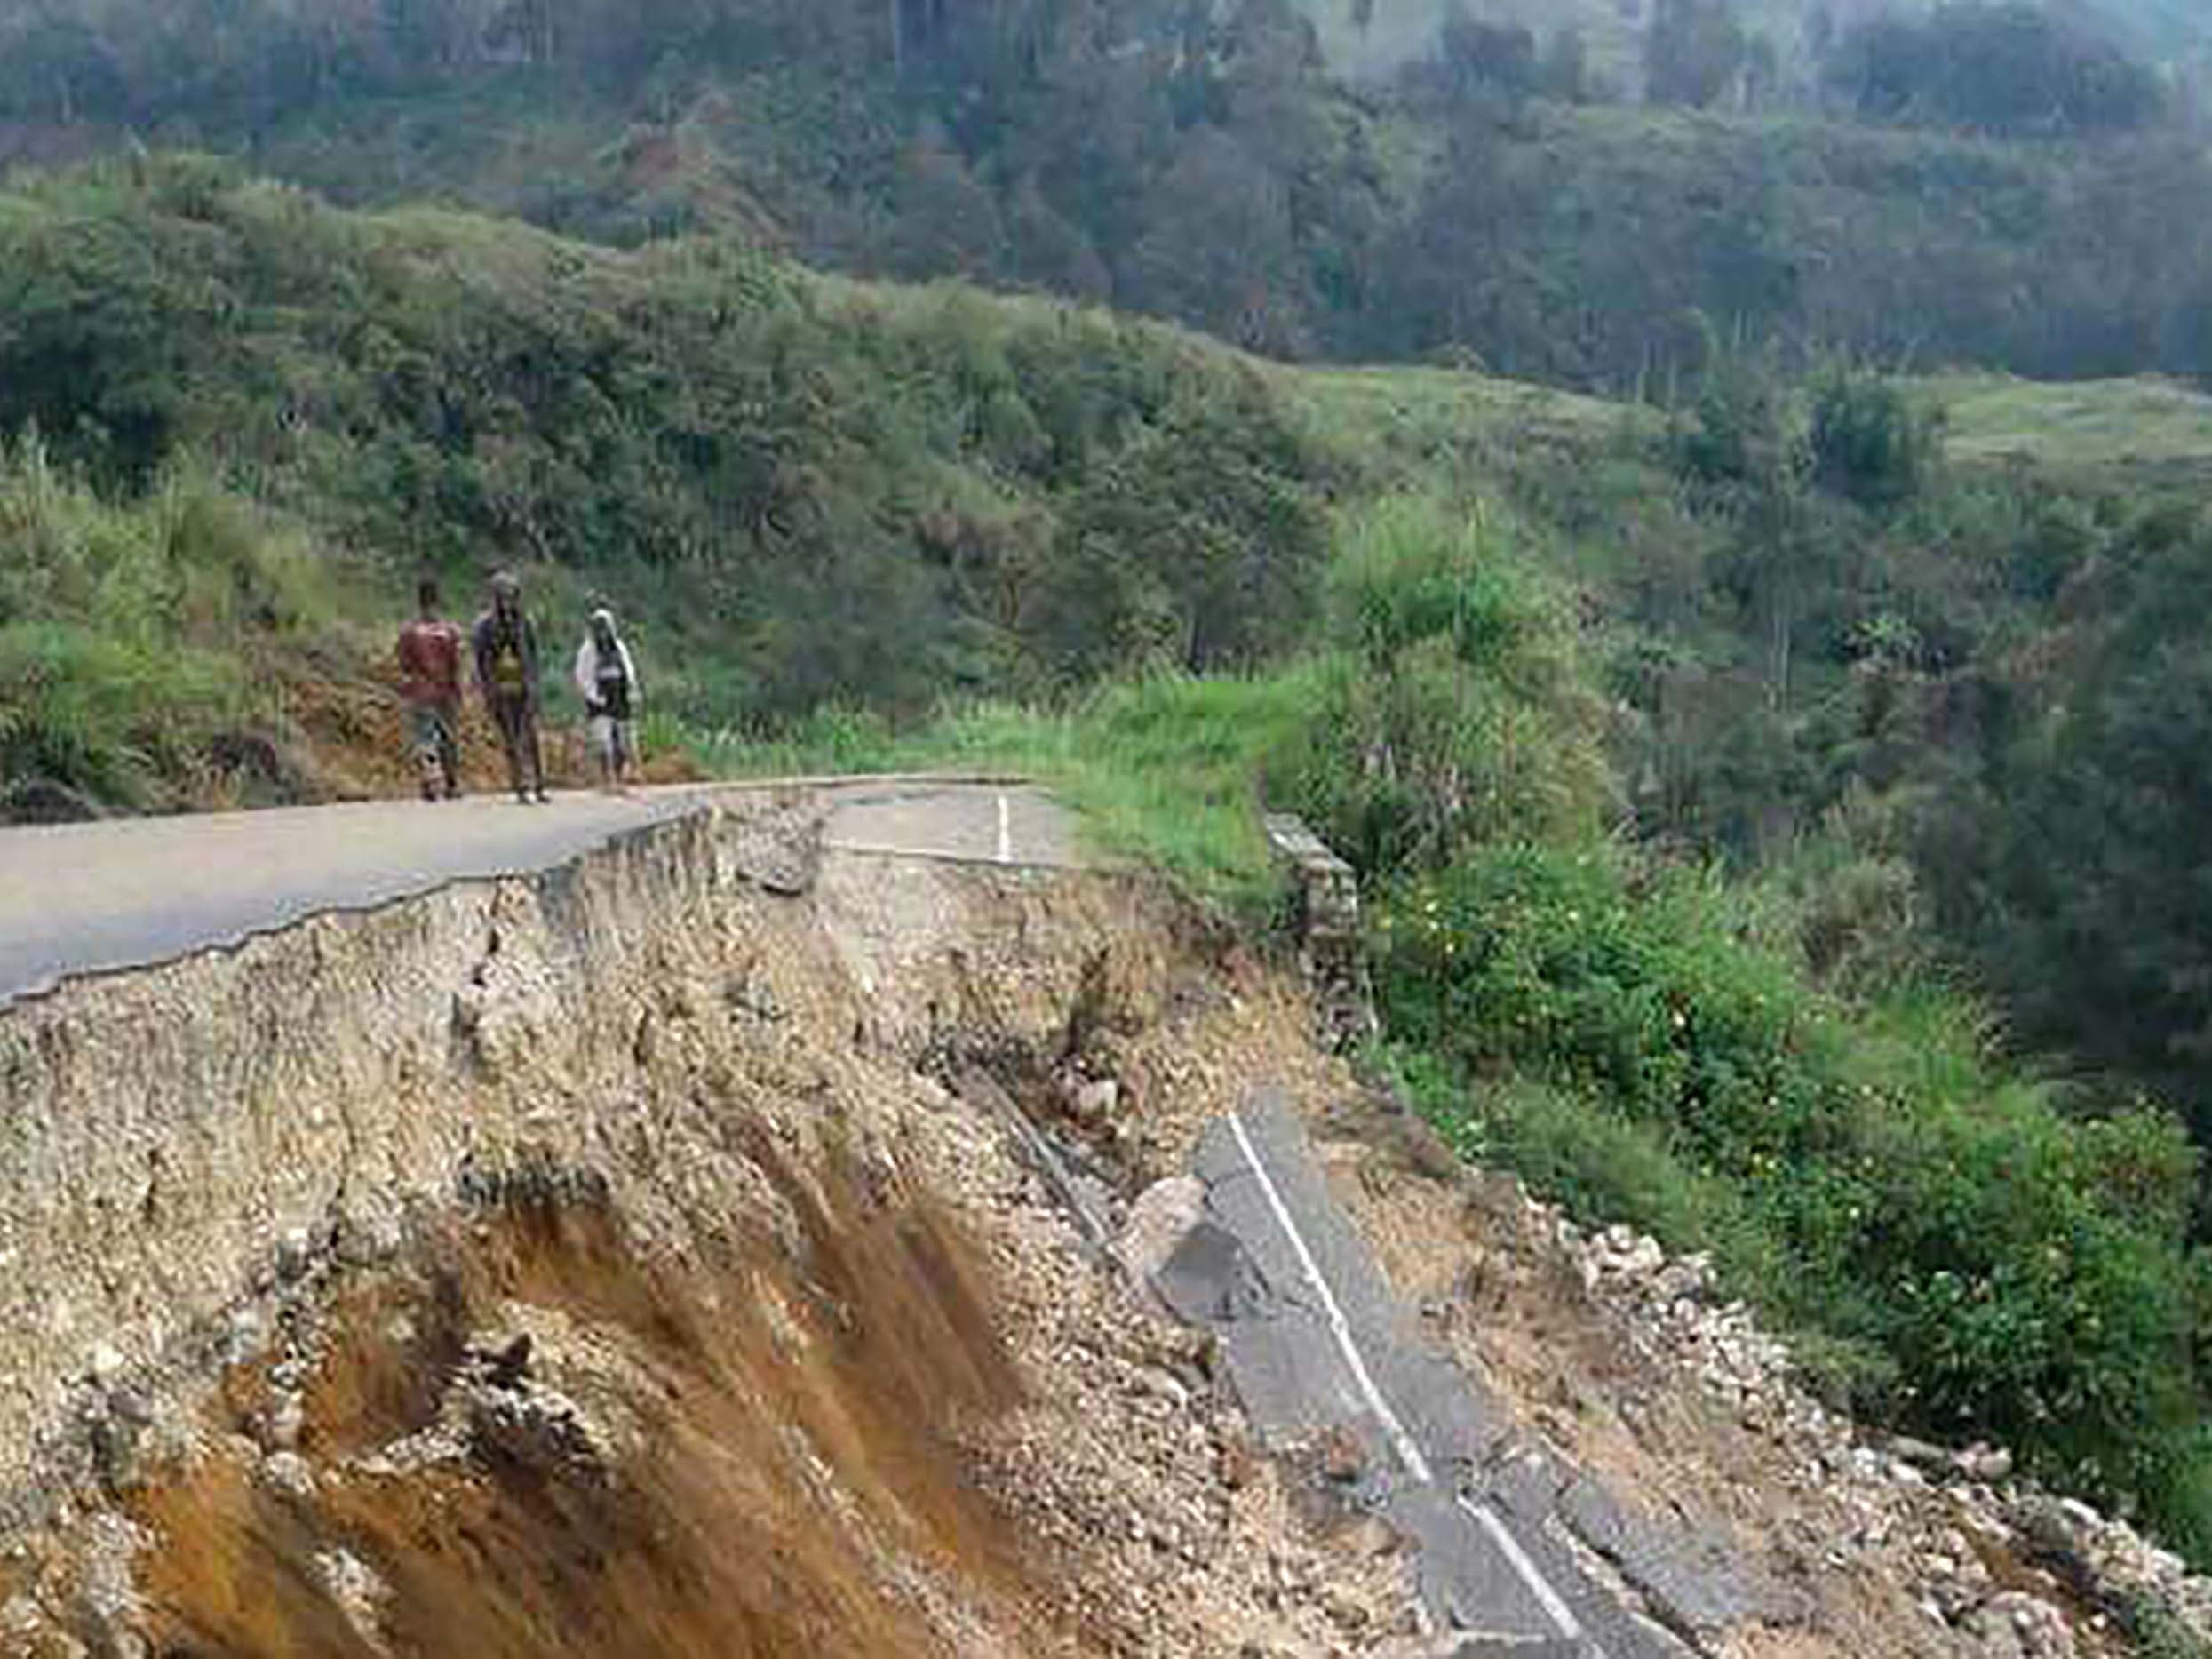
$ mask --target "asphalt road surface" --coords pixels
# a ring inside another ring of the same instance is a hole
[[[1711,1636],[1746,1621],[1789,1625],[1805,1613],[1790,1593],[1677,1525],[1657,1526],[1617,1503],[1600,1485],[1520,1440],[1479,1384],[1422,1341],[1412,1314],[1396,1304],[1371,1254],[1330,1195],[1291,1104],[1275,1094],[1210,1127],[1195,1171],[1208,1189],[1205,1216],[1155,1277],[1154,1287],[1177,1315],[1219,1335],[1238,1396],[1270,1441],[1339,1432],[1358,1448],[1347,1501],[1384,1517],[1420,1549],[1421,1595],[1439,1629],[1457,1635],[1456,1655],[1517,1655],[1521,1659],[1664,1659],[1690,1652],[1683,1635]],[[1635,1611],[1583,1567],[1592,1555],[1634,1591]]]
[[[499,794],[437,803],[402,801],[0,830],[0,1006],[78,975],[148,966],[283,928],[318,913],[369,909],[459,881],[540,871],[567,862],[626,832],[697,810],[713,795],[786,785],[689,786],[640,791],[625,797],[563,793],[546,806],[523,806]],[[855,851],[1014,865],[1063,864],[1073,858],[1068,816],[1038,791],[1019,786],[916,779],[816,780],[831,798],[824,846]]]

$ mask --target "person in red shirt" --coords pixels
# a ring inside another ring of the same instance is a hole
[[[419,615],[401,629],[397,651],[410,745],[417,762],[424,800],[452,799],[459,796],[457,730],[460,712],[463,636],[458,625],[439,617],[440,594],[436,581],[426,578],[418,586]]]

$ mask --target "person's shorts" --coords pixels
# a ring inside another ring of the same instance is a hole
[[[434,705],[417,705],[407,709],[410,746],[416,751],[444,753],[451,751],[455,742],[454,721],[450,711]]]
[[[625,762],[634,758],[633,722],[607,715],[593,715],[589,722],[590,738],[596,753],[614,762]]]

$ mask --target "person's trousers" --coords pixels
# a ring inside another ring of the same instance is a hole
[[[544,775],[534,701],[528,696],[494,693],[489,702],[505,755],[512,787],[519,794],[544,788]]]

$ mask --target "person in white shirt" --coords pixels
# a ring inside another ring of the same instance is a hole
[[[573,679],[586,706],[590,735],[603,790],[617,791],[626,787],[628,771],[635,759],[633,723],[641,690],[632,655],[617,633],[611,610],[601,607],[592,612],[586,635],[576,657]]]

